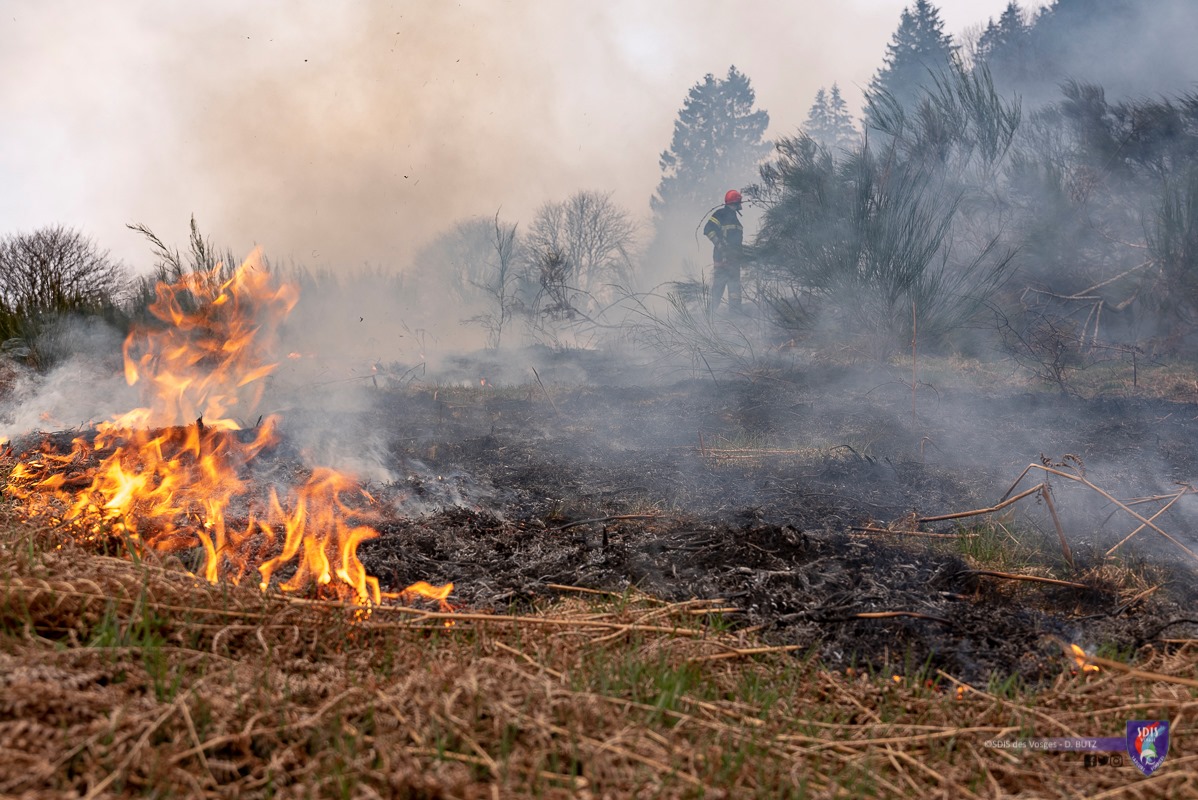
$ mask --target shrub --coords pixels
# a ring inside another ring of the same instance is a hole
[[[0,340],[21,339],[37,361],[36,338],[46,327],[65,315],[74,314],[112,316],[128,291],[130,283],[127,269],[79,232],[62,226],[51,226],[28,233],[17,233],[0,239]]]

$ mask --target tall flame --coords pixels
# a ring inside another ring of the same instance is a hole
[[[159,283],[149,312],[166,325],[132,332],[124,344],[125,376],[130,385],[141,383],[144,406],[117,419],[114,424],[123,428],[184,424],[201,417],[208,426],[223,430],[238,430],[241,426],[231,418],[235,412],[252,413],[261,399],[267,377],[278,365],[270,361],[276,345],[279,326],[298,301],[298,288],[288,284],[274,286],[270,274],[261,265],[261,252],[257,250],[226,280],[220,280],[220,268],[210,273],[189,273],[174,284]]]
[[[295,286],[274,284],[257,251],[229,276],[223,278],[220,271],[188,274],[174,284],[159,283],[149,311],[159,323],[133,329],[123,348],[126,381],[140,387],[144,405],[99,426],[93,443],[77,437],[67,455],[47,448],[13,469],[9,476],[9,491],[26,502],[29,513],[54,515],[83,537],[119,534],[135,546],[170,552],[200,546],[204,555],[203,576],[213,583],[223,578],[238,582],[250,569],[257,569],[264,591],[278,572],[287,575],[277,586],[290,593],[314,586],[363,604],[380,604],[384,595],[357,555],[358,545],[380,535],[373,528],[352,522],[369,514],[355,507],[353,497],[371,500],[352,478],[327,468],[316,469],[305,484],[282,494],[272,490],[263,508],[255,508],[255,492],[245,476],[247,463],[278,442],[276,418],[267,417],[247,431],[239,420],[253,418],[275,363],[271,361],[280,324],[299,299]],[[421,582],[388,598],[429,597],[446,609],[453,584],[435,588]],[[230,509],[235,506],[243,521],[239,527],[230,523]],[[107,453],[94,469],[90,465],[100,452]]]

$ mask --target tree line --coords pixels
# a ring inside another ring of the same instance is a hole
[[[852,346],[880,359],[909,348],[916,335],[924,349],[1010,356],[1036,375],[1069,390],[1068,374],[1091,363],[1183,353],[1198,331],[1198,161],[1198,96],[1177,73],[1163,66],[1184,62],[1198,6],[1173,0],[1148,5],[1118,0],[1059,0],[1032,14],[1011,2],[1001,15],[959,42],[945,32],[938,8],[919,0],[904,10],[883,61],[866,92],[859,128],[848,113],[837,86],[819,89],[803,129],[774,141],[771,153],[741,186],[762,215],[750,255],[749,290],[781,338]],[[1118,96],[1089,77],[1117,75]]]
[[[1180,76],[1198,10],[1182,0],[1058,0],[1033,13],[1011,1],[1000,16],[957,38],[946,33],[938,8],[927,0],[905,7],[856,120],[836,83],[818,90],[801,129],[768,142],[769,113],[758,107],[750,78],[733,65],[722,75],[707,74],[688,90],[659,163],[661,174],[644,227],[606,191],[585,191],[545,203],[525,226],[496,215],[458,221],[415,256],[404,291],[451,297],[495,349],[515,323],[540,341],[569,342],[573,332],[619,326],[618,310],[641,293],[658,291],[699,310],[706,256],[690,245],[693,278],[683,279],[679,243],[693,243],[696,228],[727,188],[742,188],[760,222],[751,230],[746,288],[756,314],[782,339],[853,341],[860,351],[885,359],[918,336],[925,347],[961,352],[1000,351],[1063,387],[1068,371],[1093,358],[1180,349],[1198,330],[1198,167],[1198,98]],[[64,311],[97,312],[146,291],[79,233],[57,228],[0,239],[0,338],[25,338],[37,321]],[[161,270],[171,262],[169,249],[153,238]],[[191,260],[209,264],[212,254],[201,252]]]

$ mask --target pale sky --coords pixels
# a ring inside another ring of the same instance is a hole
[[[137,270],[150,266],[150,247],[124,225],[143,222],[168,243],[184,249],[190,216],[218,243],[240,253],[259,243],[270,258],[317,267],[404,266],[418,247],[463,217],[496,213],[526,226],[539,205],[585,189],[614,192],[614,199],[638,218],[648,218],[648,201],[660,177],[658,161],[688,90],[709,72],[721,77],[732,63],[747,74],[771,119],[770,138],[795,133],[819,88],[838,83],[855,111],[895,29],[906,0],[744,0],[738,3],[701,0],[435,0],[208,0],[198,4],[157,0],[0,0],[0,236],[60,223],[80,230]],[[942,0],[935,4],[953,35],[999,15],[1008,0]]]

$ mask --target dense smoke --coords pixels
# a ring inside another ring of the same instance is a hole
[[[0,90],[18,108],[2,149],[11,179],[3,195],[3,217],[22,229],[55,223],[83,226],[120,257],[140,268],[148,262],[145,244],[122,226],[143,222],[171,242],[184,238],[189,215],[241,255],[260,243],[270,258],[311,267],[405,266],[421,245],[462,217],[496,213],[525,225],[542,202],[559,201],[578,189],[609,191],[634,214],[645,214],[658,174],[657,162],[686,89],[707,72],[721,73],[734,63],[754,80],[780,134],[799,126],[817,88],[838,80],[856,104],[903,3],[840,3],[831,11],[810,11],[786,2],[755,3],[751,8],[695,3],[358,3],[331,10],[325,3],[210,3],[193,12],[130,0],[94,6],[26,5],[5,16],[6,40]],[[995,3],[944,3],[956,25],[965,26],[1001,8]]]
[[[856,112],[901,10],[899,4],[855,3],[815,15],[780,2],[741,8],[684,4],[369,4],[330,16],[323,6],[282,4],[250,14],[232,3],[184,17],[141,2],[75,12],[69,20],[36,11],[19,24],[9,59],[39,57],[46,70],[0,81],[31,110],[11,135],[33,165],[57,157],[35,192],[27,176],[15,218],[34,225],[76,216],[140,272],[153,265],[145,237],[122,226],[139,221],[172,243],[189,215],[234,254],[260,242],[279,277],[299,283],[301,302],[286,325],[267,410],[365,409],[360,391],[427,377],[474,385],[529,382],[547,352],[638,347],[658,379],[725,377],[802,362],[804,335],[848,359],[886,363],[917,340],[926,355],[1004,358],[1069,394],[1078,392],[1071,379],[1096,352],[1120,365],[1178,330],[1186,312],[1147,302],[1169,294],[1167,282],[1128,288],[1147,248],[1172,253],[1165,211],[1187,200],[1176,179],[1156,183],[1151,159],[1127,150],[1120,125],[1141,119],[1139,102],[1191,89],[1192,51],[1163,45],[1192,16],[1180,2],[1122,25],[1126,9],[1068,29],[1078,44],[1052,50],[1051,70],[1033,84],[994,74],[1004,108],[1019,109],[1017,130],[999,131],[1002,148],[983,154],[986,130],[935,124],[964,114],[915,114],[890,129],[876,116],[867,157],[809,150],[798,129],[817,90],[838,82]],[[761,317],[712,323],[690,295],[637,295],[669,279],[701,278],[710,264],[710,245],[686,226],[658,263],[637,262],[653,233],[647,203],[661,175],[658,160],[688,87],[733,64],[752,80],[758,105],[770,112],[769,138],[789,145],[772,153],[777,183],[762,182],[746,221],[766,257],[755,268]],[[19,411],[6,412],[5,431],[76,426],[108,415],[123,389],[79,391],[109,367],[118,335],[88,335],[108,356],[69,346],[46,382],[14,381]],[[581,196],[611,202],[628,237],[593,262],[586,284],[551,274],[567,249],[554,245],[553,215]],[[863,281],[863,258],[905,218],[922,234],[868,267],[905,267],[919,254],[930,278],[922,285]],[[344,446],[348,436],[312,438],[320,462],[337,461],[381,480],[393,477],[382,445]],[[853,189],[868,181],[893,204],[854,230]],[[1033,431],[986,457],[1026,463],[1042,437]],[[989,301],[938,313],[938,286]],[[962,4],[944,3],[956,28],[1002,11],[998,2],[965,17]],[[1130,41],[1135,58],[1089,60]],[[509,257],[526,271],[494,282]],[[457,352],[493,347],[480,361],[459,361]],[[508,356],[530,341],[545,347],[539,355]],[[549,377],[568,382],[591,376],[564,368]],[[967,439],[945,438],[944,451],[971,450]],[[1163,465],[1154,486],[1180,478]],[[983,319],[977,312],[998,307],[1000,320]],[[1101,316],[1077,302],[1105,302]],[[504,256],[506,231],[518,233]]]

